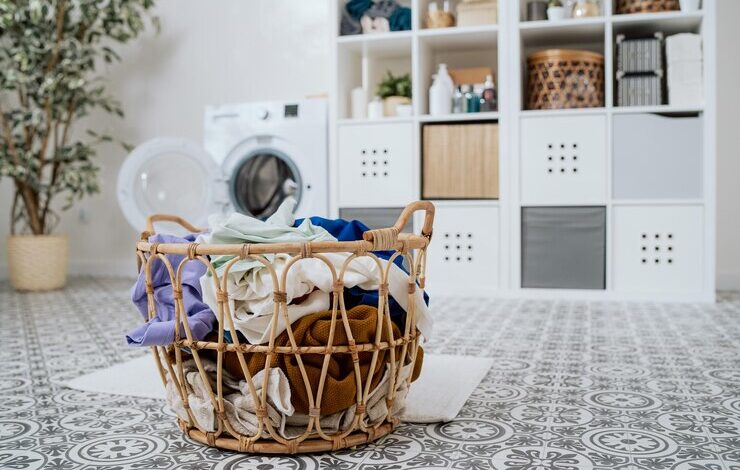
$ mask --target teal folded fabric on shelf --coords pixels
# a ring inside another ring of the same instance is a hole
[[[395,9],[388,19],[391,32],[392,31],[404,31],[411,30],[411,9],[406,7],[400,7]]]

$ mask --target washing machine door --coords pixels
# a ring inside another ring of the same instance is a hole
[[[188,140],[180,138],[158,138],[148,141],[135,148],[125,160],[119,173],[117,193],[120,207],[129,223],[137,230],[144,230],[146,218],[152,214],[175,214],[199,227],[206,227],[208,215],[218,210],[216,191],[220,177],[218,166],[202,147]]]
[[[251,150],[233,167],[230,183],[232,203],[241,212],[260,219],[265,219],[272,215],[287,197],[294,197],[300,205],[302,194],[302,179],[297,166],[287,154],[276,148],[265,147]]]

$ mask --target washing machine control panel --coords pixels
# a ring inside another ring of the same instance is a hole
[[[298,104],[286,104],[284,107],[284,117],[287,118],[297,118],[298,116]]]
[[[260,108],[262,107],[258,108],[257,109],[255,113],[257,119],[262,120],[267,120],[270,116],[269,110],[266,108]]]

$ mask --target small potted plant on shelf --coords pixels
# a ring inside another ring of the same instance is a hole
[[[566,18],[566,9],[561,0],[550,0],[548,4],[547,13],[548,20],[554,21],[561,20]]]
[[[385,77],[378,85],[376,95],[383,99],[384,115],[387,117],[398,116],[397,107],[411,104],[411,80],[409,74],[394,76],[390,70],[388,70]]]
[[[53,233],[59,219],[58,211],[70,208],[76,200],[99,191],[98,168],[95,163],[96,147],[101,143],[114,140],[107,133],[79,128],[79,121],[96,110],[123,116],[120,104],[107,94],[105,83],[97,72],[102,64],[121,60],[113,48],[115,43],[126,43],[143,31],[154,0],[108,0],[104,2],[54,0],[41,1],[3,2],[0,11],[0,174],[13,182],[13,194],[10,200],[10,234],[7,245],[9,277],[12,285],[19,290],[45,290],[63,287],[66,281],[67,237]]]

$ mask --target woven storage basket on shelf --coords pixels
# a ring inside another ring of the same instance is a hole
[[[527,60],[528,75],[527,90],[527,109],[552,109],[598,107],[604,106],[604,55],[588,51],[561,49],[548,49],[531,54]]]
[[[646,13],[654,12],[673,11],[680,9],[679,0],[617,0],[616,13],[619,14]]]
[[[207,445],[240,452],[279,454],[331,451],[363,444],[389,434],[399,423],[398,416],[401,392],[407,392],[412,377],[401,373],[414,368],[420,339],[415,317],[414,298],[417,289],[423,289],[426,252],[432,233],[434,206],[428,200],[407,205],[394,227],[367,231],[359,241],[225,245],[148,243],[148,239],[154,232],[154,222],[176,222],[191,232],[204,231],[175,216],[156,215],[149,218],[146,229],[136,246],[137,260],[145,274],[150,319],[156,315],[151,270],[153,260],[161,260],[169,273],[175,305],[175,341],[168,347],[153,347],[152,351],[165,387],[169,381],[188,416],[187,420],[178,418],[181,429],[191,438]],[[331,344],[335,335],[329,333],[326,345],[308,346],[297,343],[288,319],[286,284],[288,271],[306,257],[322,260],[333,277],[333,287],[330,331],[339,331],[347,339],[345,345]],[[272,315],[270,339],[267,343],[256,345],[246,343],[235,334],[231,343],[224,339],[225,329],[236,332],[229,306],[227,276],[235,262],[245,259],[256,260],[269,270],[273,283],[274,310]],[[268,413],[268,390],[271,364],[275,358],[289,360],[299,368],[304,383],[291,383],[291,387],[305,387],[309,408],[305,430],[298,437],[286,438],[272,425]],[[345,307],[343,277],[349,264],[361,257],[369,257],[382,278],[378,280],[377,328],[371,342],[355,342]],[[218,339],[214,341],[195,341],[183,305],[181,277],[184,265],[191,262],[204,264],[214,278],[218,303]],[[332,359],[345,359],[350,355],[357,394],[350,398],[355,410],[349,425],[338,432],[330,433],[321,429],[322,399],[330,394],[326,386],[328,362]],[[227,355],[238,360],[243,374],[235,378],[245,381],[248,389],[247,398],[256,404],[256,432],[249,436],[238,432],[225,409],[223,382],[226,372],[223,365]],[[399,325],[400,335],[388,334],[393,328],[389,308],[388,279],[391,265],[398,256],[403,258],[409,271],[407,289],[409,302],[403,326]],[[191,385],[184,379],[183,362],[189,350],[200,378],[207,389],[208,404],[214,409],[215,429],[207,430],[197,420],[188,400]],[[387,410],[378,420],[370,424],[365,421],[372,373],[377,363],[388,371]],[[245,359],[264,355],[264,383],[254,383]],[[426,211],[421,235],[400,233],[414,212],[421,210]],[[311,356],[323,363],[319,381],[309,379],[303,362]],[[234,255],[219,278],[208,257],[215,255]],[[289,346],[276,346],[276,325],[279,318],[285,321]],[[265,255],[292,254],[279,274]],[[341,269],[336,269],[322,253],[344,253],[348,256]],[[393,252],[385,269],[373,251],[389,250]],[[208,354],[216,357],[215,369],[206,370],[200,359]],[[363,374],[357,356],[361,354],[365,358],[371,354],[371,366]],[[170,263],[169,258],[176,255],[183,258],[179,264]]]

